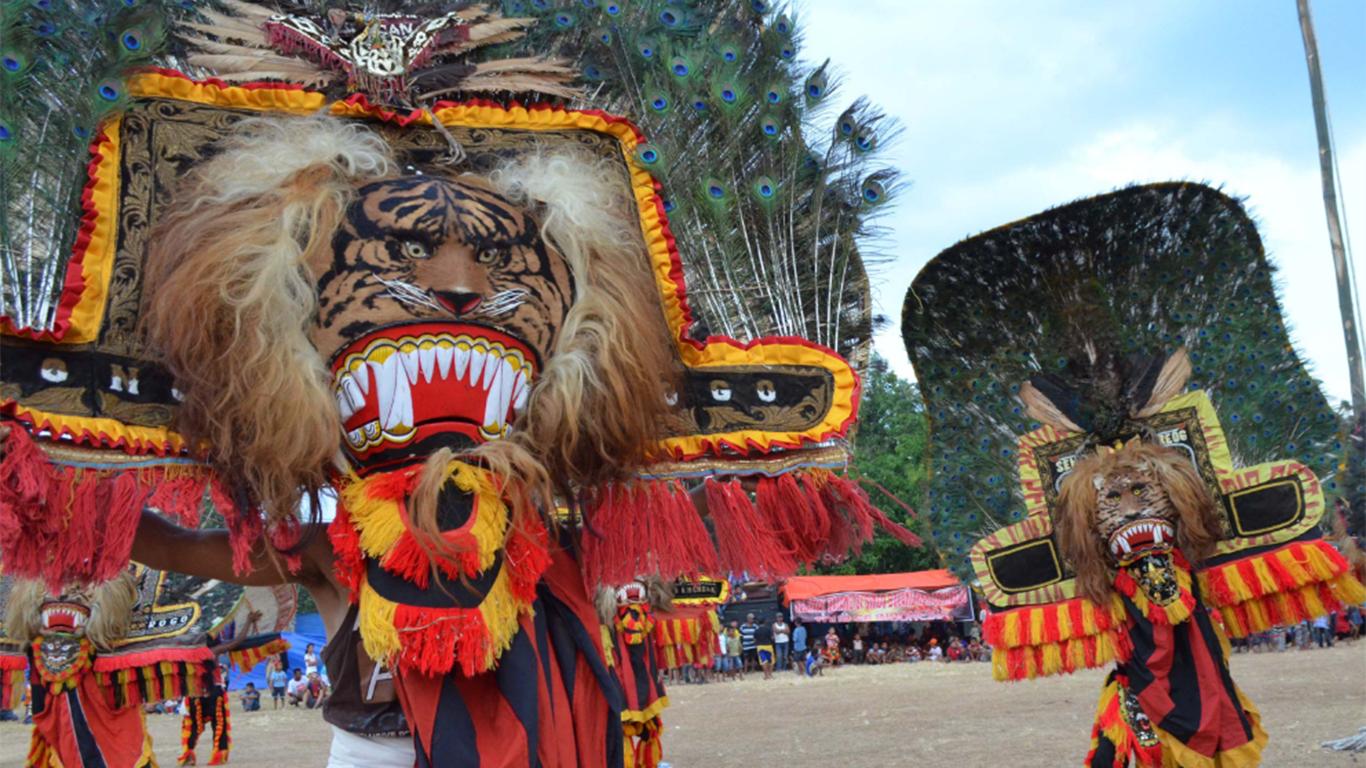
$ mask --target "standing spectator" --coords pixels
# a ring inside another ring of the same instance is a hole
[[[1313,639],[1319,648],[1329,647],[1333,646],[1332,623],[1329,615],[1323,615],[1314,619],[1312,626]]]
[[[753,612],[746,616],[746,622],[739,627],[742,641],[743,658],[746,672],[753,671],[758,665],[755,636],[758,629]]]
[[[287,686],[287,695],[289,704],[293,706],[297,706],[305,700],[308,686],[308,680],[304,678],[302,669],[296,668],[293,671],[293,676],[290,680]]]
[[[865,662],[865,655],[864,638],[856,629],[852,642],[853,658],[853,662],[861,664]]]
[[[304,672],[306,676],[318,673],[318,657],[313,642],[306,645],[304,656]]]
[[[742,658],[743,639],[736,621],[732,621],[724,634],[725,649],[726,675],[728,679],[736,679],[737,676],[743,679]]]
[[[273,709],[278,709],[285,706],[286,687],[289,681],[288,675],[277,657],[269,665],[267,671],[267,684],[270,689],[273,703]]]
[[[240,698],[243,710],[248,712],[261,710],[260,693],[255,687],[253,682],[248,682],[244,691],[240,694]]]
[[[771,629],[776,653],[775,667],[780,670],[787,669],[789,662],[791,644],[790,640],[791,634],[791,626],[786,622],[782,613],[776,613]]]
[[[792,632],[792,656],[797,662],[798,671],[800,672],[807,649],[808,651],[807,640],[808,636],[807,629],[800,619],[794,619],[794,628]]]
[[[756,627],[755,635],[756,655],[759,666],[763,673],[763,679],[767,680],[772,678],[772,671],[775,663],[774,632],[772,625],[764,624]]]

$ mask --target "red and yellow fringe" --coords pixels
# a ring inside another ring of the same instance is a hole
[[[475,498],[469,520],[459,528],[443,532],[437,545],[447,547],[433,557],[424,550],[411,529],[406,504],[419,475],[416,469],[352,479],[342,489],[338,514],[329,532],[337,554],[337,573],[359,602],[362,638],[368,655],[376,659],[391,659],[400,665],[430,675],[443,675],[456,667],[469,676],[490,669],[515,636],[521,614],[530,612],[539,578],[549,563],[546,528],[533,513],[512,521],[492,472],[454,460],[448,466],[449,482]],[[379,595],[365,580],[364,557],[376,559],[382,568],[423,588],[429,586],[433,566],[449,578],[473,578],[494,564],[500,549],[504,558],[491,588],[476,608],[426,608],[396,603]]]
[[[1210,567],[1198,574],[1202,592],[1211,606],[1218,609],[1229,637],[1242,637],[1276,626],[1287,626],[1337,610],[1340,606],[1359,604],[1366,600],[1366,588],[1357,580],[1345,558],[1325,540],[1291,542],[1280,547]]]
[[[211,689],[215,667],[214,656],[207,646],[159,648],[141,652],[121,654],[116,653],[96,655],[93,668],[97,684],[107,694],[111,707],[118,708],[137,701],[153,701],[202,696]]]
[[[1021,680],[1103,666],[1113,662],[1127,660],[1132,650],[1126,627],[1126,614],[1119,596],[1113,596],[1109,606],[1103,609],[1087,599],[1078,598],[1042,606],[1025,607],[989,614],[983,622],[984,636],[993,648],[993,675],[998,680]]]
[[[235,666],[243,673],[247,673],[263,660],[287,651],[291,646],[287,640],[279,635],[273,637],[264,642],[246,647],[239,647],[228,651],[229,663]]]
[[[709,666],[713,661],[717,635],[720,630],[720,620],[715,610],[708,610],[701,617],[681,618],[660,618],[656,624],[655,636],[661,667],[665,669],[673,669],[689,665]]]
[[[25,672],[27,668],[27,656],[20,654],[0,653],[0,709],[16,709],[22,699],[25,688]]]

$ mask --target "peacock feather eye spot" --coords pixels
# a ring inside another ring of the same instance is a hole
[[[753,0],[751,6],[756,13],[763,13],[767,11],[769,5],[763,0]]]
[[[651,102],[651,107],[656,111],[662,112],[666,110],[668,106],[668,100],[661,96],[657,96]]]
[[[125,32],[121,39],[121,42],[124,48],[129,51],[139,51],[143,46],[142,41],[136,32]]]
[[[532,6],[540,10],[545,10],[549,8],[550,4],[549,0],[532,0]]]
[[[568,28],[573,26],[575,19],[571,14],[565,13],[558,13],[555,18],[555,24],[561,28]]]
[[[695,111],[699,112],[703,112],[707,110],[708,106],[705,100],[701,99],[695,99],[692,103],[692,107]]]
[[[0,122],[0,142],[6,142],[12,140],[12,134],[8,126]]]
[[[786,59],[792,59],[795,55],[795,49],[790,46],[784,46],[780,51],[781,58]]]
[[[596,0],[581,0],[583,7],[591,9],[597,6]]]
[[[673,211],[675,207],[674,203],[668,199],[664,199],[662,202],[662,206],[665,213],[669,213]]]
[[[652,163],[657,162],[658,156],[657,152],[651,149],[644,150],[641,156],[644,161],[648,163]]]
[[[0,61],[0,65],[6,70],[10,72],[17,72],[22,67],[22,63],[17,57],[6,55]]]
[[[611,45],[612,41],[612,36],[610,32],[604,32],[599,35],[599,41],[604,45]]]
[[[707,192],[710,197],[714,199],[721,199],[725,194],[724,188],[717,184],[713,184],[708,186]]]
[[[621,6],[616,3],[610,3],[603,7],[605,11],[608,15],[615,16],[621,13]]]
[[[72,128],[73,134],[79,139],[85,140],[89,138],[89,129],[82,125],[77,125]]]
[[[35,26],[35,32],[40,36],[49,37],[55,34],[57,30],[56,25],[50,21],[44,20]]]
[[[848,121],[842,121],[839,126],[840,134],[846,136],[851,136],[854,132],[854,125]]]
[[[723,100],[729,103],[736,101],[737,95],[733,89],[725,88],[721,92],[721,96]]]
[[[119,95],[118,89],[112,85],[108,84],[99,86],[98,93],[101,98],[107,101],[114,101],[118,99]]]
[[[782,99],[781,94],[775,90],[771,90],[766,94],[767,102],[774,105],[781,103]]]
[[[646,46],[642,46],[640,49],[640,53],[642,57],[648,59],[654,57],[654,51],[652,47]]]
[[[684,77],[688,75],[690,70],[686,64],[682,63],[675,63],[672,67],[673,74],[680,77]]]
[[[679,22],[679,16],[671,10],[666,9],[659,14],[659,18],[661,23],[668,27],[676,26]]]
[[[733,50],[727,50],[722,53],[722,57],[724,61],[728,63],[732,63],[736,61],[739,55]]]

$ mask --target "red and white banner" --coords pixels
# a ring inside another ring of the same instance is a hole
[[[970,618],[967,586],[958,586],[933,590],[903,589],[880,592],[848,592],[825,595],[791,601],[791,609],[794,616],[806,621],[833,623],[859,622],[954,620],[961,614],[965,618]]]

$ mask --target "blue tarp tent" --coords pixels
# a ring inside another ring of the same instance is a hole
[[[291,675],[294,668],[304,669],[303,655],[308,643],[313,643],[319,656],[319,664],[321,668],[321,650],[327,639],[323,622],[319,613],[314,613],[296,616],[294,632],[283,632],[284,638],[291,644],[287,654],[287,673]],[[249,673],[243,674],[234,670],[230,673],[229,688],[233,690],[243,689],[248,682],[253,682],[258,690],[267,691],[265,675],[266,664],[263,660]],[[270,695],[266,692],[265,699]]]

